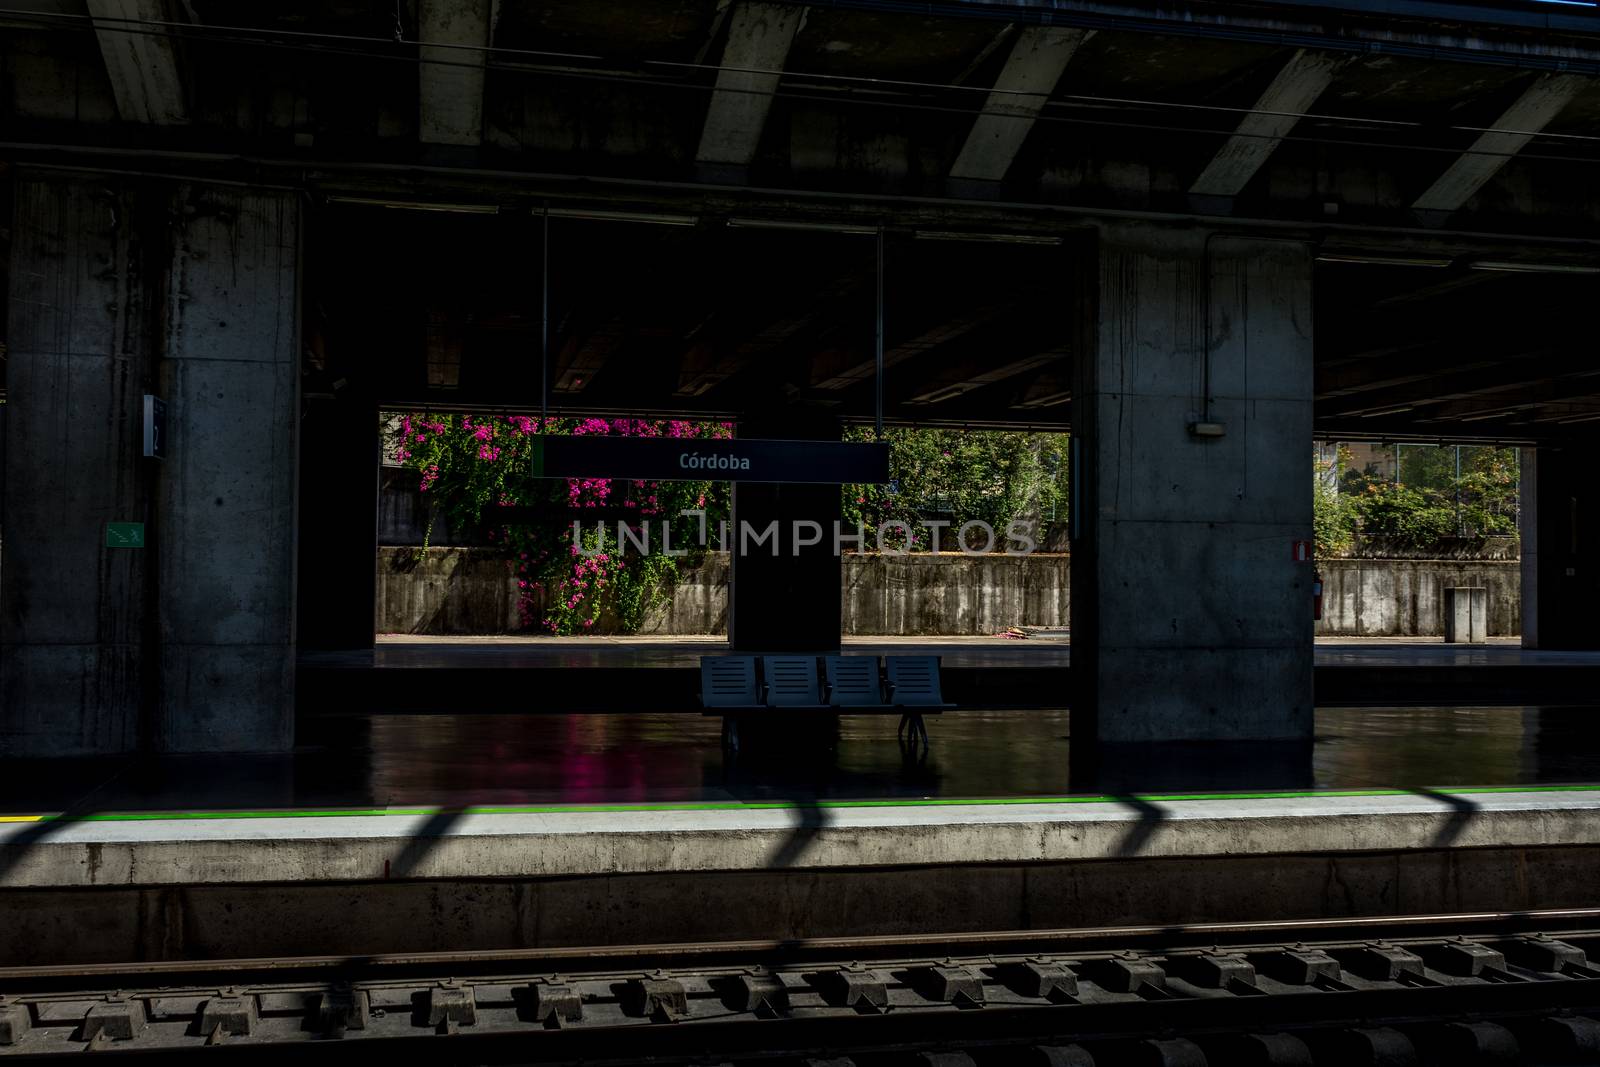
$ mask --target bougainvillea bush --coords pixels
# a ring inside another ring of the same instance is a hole
[[[531,450],[538,435],[607,435],[699,439],[732,437],[732,424],[670,420],[539,418],[529,416],[408,412],[388,416],[388,445],[395,460],[418,476],[418,486],[454,530],[488,527],[488,539],[503,550],[517,577],[521,626],[554,634],[637,631],[649,612],[670,592],[680,566],[692,566],[705,552],[700,530],[716,531],[729,512],[729,486],[726,482],[535,478],[531,473]],[[652,549],[659,547],[663,522],[669,524],[674,550],[687,549],[685,556],[616,545],[618,522],[642,537],[647,527]],[[503,507],[535,508],[532,521],[500,522],[494,510]],[[705,527],[698,516],[684,511],[704,511]]]

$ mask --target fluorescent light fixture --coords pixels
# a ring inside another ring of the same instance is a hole
[[[1368,412],[1363,415],[1363,417],[1369,418],[1403,414],[1408,413],[1414,410],[1414,405],[1405,405],[1386,409]]]
[[[499,206],[494,204],[469,204],[401,201],[345,196],[329,196],[329,202],[381,207],[408,210],[455,213],[482,214],[498,214],[500,210]]]
[[[1454,260],[1446,257],[1412,256],[1377,253],[1320,251],[1315,258],[1317,262],[1389,266],[1399,266],[1441,268],[1450,266]]]
[[[1460,416],[1457,421],[1464,422],[1469,422],[1484,421],[1509,417],[1513,412],[1509,410],[1499,410],[1496,411]]]
[[[1480,260],[1471,262],[1469,266],[1474,269],[1510,272],[1531,273],[1600,274],[1600,266],[1568,263],[1530,263],[1515,261]]]
[[[728,227],[739,228],[824,232],[846,234],[873,235],[878,232],[878,227],[848,224],[791,220],[742,218],[728,218],[727,223]]]
[[[548,217],[589,220],[630,222],[661,225],[682,226],[694,226],[699,219],[693,215],[658,213],[646,213],[601,209],[560,207],[548,208]]]
[[[971,242],[998,243],[1057,246],[1063,243],[1063,238],[1055,235],[1003,233],[982,233],[947,231],[929,231],[919,230],[914,232],[914,237],[918,239]]]
[[[1557,425],[1569,425],[1600,421],[1600,412],[1564,418],[1557,420]]]

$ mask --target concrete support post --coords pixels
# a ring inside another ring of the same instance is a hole
[[[106,548],[107,523],[146,521],[139,457],[142,384],[149,367],[141,315],[146,302],[132,190],[93,182],[18,175],[15,190],[10,289],[4,480],[0,494],[0,756],[78,755],[132,750],[138,741],[144,642],[146,549]]]
[[[294,587],[299,354],[298,275],[301,206],[294,194],[190,185],[177,189],[178,225],[171,259],[162,375],[171,413],[171,454],[162,467],[160,484],[162,688],[159,728],[160,747],[173,751],[284,750],[293,744]]]
[[[1084,256],[1078,317],[1085,325],[1076,362],[1073,415],[1072,714],[1075,765],[1090,755],[1091,744],[1209,741],[1307,741],[1312,733],[1312,563],[1298,559],[1297,545],[1312,538],[1312,382],[1310,250],[1296,242],[1129,226],[1102,231],[1096,255]]]
[[[294,493],[298,404],[298,202],[292,195],[110,179],[101,182],[41,173],[19,176],[16,186],[4,484],[0,502],[4,539],[0,578],[0,754],[41,756],[156,751],[282,750],[292,744]],[[153,392],[168,401],[166,459],[143,458],[142,396]],[[107,536],[111,523],[142,523],[142,540]]]
[[[728,546],[731,556],[729,632],[731,646],[741,652],[832,651],[840,648],[841,622],[842,564],[833,536],[842,511],[839,485],[746,483],[735,484]],[[839,440],[840,428],[835,419],[800,416],[740,423],[740,436],[801,440]]]
[[[1524,449],[1521,463],[1522,477],[1520,497],[1523,618],[1523,647],[1571,650],[1600,650],[1600,531],[1600,490],[1596,487],[1589,460],[1594,454],[1594,442],[1573,443],[1563,448]]]

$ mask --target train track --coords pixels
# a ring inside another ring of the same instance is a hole
[[[739,1064],[899,1062],[941,1067],[1031,1063],[1058,1065],[1146,1063],[1179,1067],[1256,1064],[1600,1063],[1600,969],[1588,961],[1600,947],[1600,909],[1516,914],[1490,913],[1359,920],[981,933],[955,935],[396,955],[355,959],[324,957],[0,969],[0,1060],[52,1060],[75,1054],[325,1060],[420,1054],[433,1063]]]

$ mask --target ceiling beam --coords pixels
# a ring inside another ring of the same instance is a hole
[[[1056,347],[1025,356],[978,372],[963,369],[954,371],[938,378],[903,402],[908,405],[928,405],[937,404],[973,391],[993,385],[1029,371],[1046,367],[1067,357],[1069,353],[1065,347]]]
[[[1414,209],[1422,211],[1452,212],[1461,208],[1518,152],[1553,120],[1590,83],[1587,77],[1571,74],[1549,74],[1541,77],[1528,87],[1491,127],[1480,135],[1469,150],[1457,159],[1413,204]]]
[[[769,319],[754,333],[732,343],[696,342],[686,349],[680,365],[680,383],[674,395],[682,397],[700,396],[755,364],[762,357],[777,352],[794,339],[836,313],[852,292],[871,283],[868,268],[857,266],[840,273],[820,289],[800,296],[805,302],[797,306],[791,304],[778,317]]]
[[[1411,415],[1412,421],[1429,424],[1462,420],[1473,421],[1490,417],[1512,416],[1543,411],[1560,413],[1593,396],[1595,387],[1594,374],[1582,374],[1528,383],[1515,392],[1498,392],[1419,402],[1417,407],[1426,408]]]
[[[496,3],[491,0],[419,0],[419,140],[426,144],[478,146],[482,141],[485,74],[488,47],[491,42]]]
[[[1369,306],[1374,310],[1381,310],[1430,301],[1466,288],[1479,288],[1503,280],[1509,272],[1502,272],[1468,269],[1423,286],[1377,299]]]
[[[745,167],[753,161],[790,47],[806,16],[806,9],[799,5],[751,1],[736,6],[729,21],[728,37],[695,158],[699,163]]]
[[[1075,51],[1096,31],[1059,27],[1029,27],[1019,35],[949,174],[952,179],[997,182],[1003,179]]]
[[[125,121],[158,126],[184,125],[190,120],[172,37],[161,26],[149,27],[140,24],[170,22],[173,16],[160,0],[88,0],[87,5],[112,88],[119,115]]]
[[[619,315],[607,319],[586,335],[580,337],[576,332],[566,340],[556,358],[553,376],[552,392],[565,395],[573,395],[583,392],[606,365],[612,355],[628,338],[632,332],[630,323],[626,317]]]
[[[1029,410],[1055,407],[1070,403],[1072,396],[1072,383],[1070,374],[1054,370],[1047,370],[1029,382],[1018,394],[1011,405],[1012,408]]]
[[[1239,195],[1281,142],[1327,87],[1345,60],[1326,54],[1301,49],[1294,53],[1241,121],[1234,133],[1212,159],[1190,188],[1190,194],[1231,197]]]
[[[1485,348],[1469,349],[1453,341],[1380,353],[1370,358],[1345,360],[1336,365],[1318,365],[1315,369],[1314,396],[1319,401],[1354,395],[1437,378],[1441,375],[1486,369],[1505,363],[1508,357]]]
[[[967,312],[942,321],[919,334],[884,350],[884,365],[886,369],[930,351],[937,347],[966,335],[990,322],[996,317],[1015,307],[1018,300],[1012,298],[981,305]],[[876,358],[857,361],[849,366],[832,370],[812,384],[814,388],[833,391],[846,389],[875,378]]]
[[[1340,417],[1386,411],[1399,406],[1429,405],[1499,395],[1506,402],[1513,402],[1525,391],[1536,388],[1541,390],[1579,384],[1584,379],[1600,376],[1600,367],[1573,369],[1578,365],[1570,359],[1555,365],[1536,359],[1523,359],[1512,363],[1410,382],[1393,388],[1352,395],[1317,403],[1316,412],[1323,417]]]

